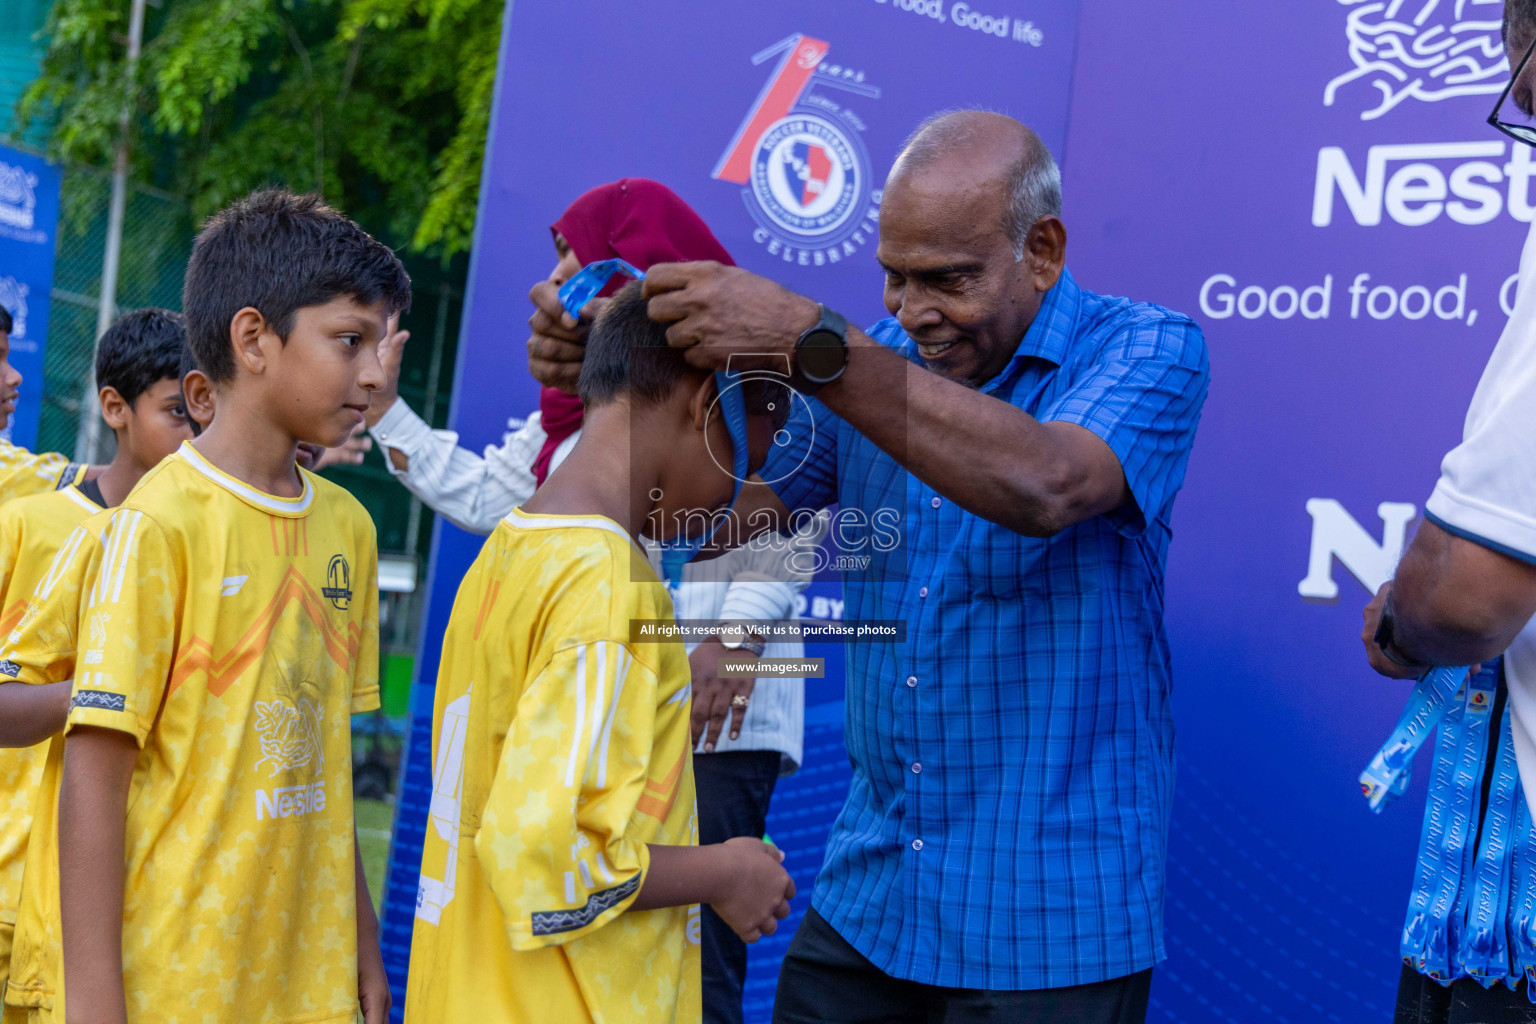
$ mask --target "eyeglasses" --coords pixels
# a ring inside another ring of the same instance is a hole
[[[1489,124],[1505,134],[1527,145],[1536,146],[1536,126],[1529,124],[1514,124],[1499,119],[1499,112],[1536,48],[1536,41],[1533,42],[1514,70],[1510,80],[1501,93],[1494,109],[1487,119]]]

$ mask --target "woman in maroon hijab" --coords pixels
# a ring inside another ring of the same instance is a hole
[[[658,263],[711,260],[734,266],[734,261],[691,207],[663,184],[644,178],[627,178],[591,189],[573,202],[551,229],[559,259],[550,279],[557,287],[583,266],[606,259],[621,258],[643,271]],[[582,408],[578,398],[557,389],[545,386],[540,393],[540,412],[546,439],[533,465],[537,484],[543,484],[556,449],[581,426]],[[627,282],[625,277],[616,274],[599,297],[607,296]]]
[[[510,423],[502,444],[485,448],[480,455],[459,446],[456,432],[433,430],[397,397],[401,349],[408,333],[399,331],[379,347],[388,380],[374,395],[365,421],[382,449],[391,473],[426,505],[462,529],[485,536],[511,509],[526,500],[573,443],[583,418],[577,397],[548,387],[541,390],[538,415]],[[656,263],[710,260],[733,264],[729,254],[693,209],[666,186],[646,178],[626,178],[591,189],[575,200],[551,227],[557,261],[548,279],[534,290],[550,294],[585,264],[620,256],[643,271]],[[590,320],[562,332],[574,338],[583,336]],[[617,274],[602,296],[622,286],[626,279]]]
[[[388,381],[372,400],[367,422],[394,476],[427,505],[463,529],[487,535],[512,508],[527,500],[576,442],[582,422],[582,406],[575,396],[547,386],[541,390],[538,413],[479,456],[459,446],[456,432],[433,430],[397,398],[401,337],[398,333],[380,347]],[[778,776],[797,767],[802,751],[804,680],[721,678],[714,663],[727,651],[718,637],[691,650],[695,740],[705,739],[694,761],[701,843],[719,842],[738,835],[763,835],[769,802]],[[618,256],[644,271],[657,263],[708,260],[734,262],[700,217],[670,189],[650,179],[628,178],[593,188],[576,199],[551,227],[557,262],[547,280],[534,287],[535,325],[554,322],[554,291],[585,265]],[[773,581],[787,579],[782,567],[760,567],[741,559],[765,557],[744,548],[688,571],[673,597],[679,617],[714,620],[745,617],[742,607],[768,619],[793,618],[799,586]],[[739,1024],[746,969],[746,946],[712,910],[703,908],[700,932],[704,1018],[710,1024]],[[604,297],[626,282],[618,275],[575,323],[558,324],[559,334],[573,341],[581,339]],[[774,657],[804,657],[801,645],[774,642],[764,652]],[[751,702],[731,711],[732,698]],[[728,715],[732,725],[720,731]]]

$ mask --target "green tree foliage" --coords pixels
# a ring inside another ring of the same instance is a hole
[[[46,30],[47,46],[41,75],[23,96],[18,112],[24,123],[37,118],[50,125],[55,156],[99,166],[110,166],[124,104],[131,110],[133,178],[188,196],[199,219],[255,187],[281,182],[297,190],[316,190],[393,241],[447,258],[470,247],[493,88],[504,0],[163,0],[148,10],[140,61],[130,82],[124,48],[129,6],[128,0],[54,0]]]

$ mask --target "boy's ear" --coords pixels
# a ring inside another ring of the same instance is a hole
[[[263,315],[253,307],[246,306],[238,311],[231,320],[230,333],[236,362],[248,372],[259,375],[265,371],[267,355],[261,344],[262,336],[271,333],[268,324]]]
[[[699,379],[689,399],[689,416],[695,430],[704,431],[708,420],[708,416],[716,401],[717,395],[715,374],[711,373]]]
[[[126,425],[128,417],[132,410],[131,406],[113,386],[103,386],[99,392],[99,401],[103,417],[108,426],[115,431],[123,429]]]
[[[189,416],[202,427],[206,427],[212,421],[214,413],[214,395],[211,383],[202,370],[192,370],[183,379],[182,386],[184,403]]]

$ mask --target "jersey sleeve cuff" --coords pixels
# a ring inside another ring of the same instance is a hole
[[[19,682],[31,685],[44,685],[58,681],[50,678],[45,673],[8,654],[0,654],[0,682]]]
[[[381,706],[380,693],[377,686],[356,692],[351,696],[351,714],[363,713],[378,710]]]
[[[1536,564],[1536,520],[1532,519],[1458,492],[1442,478],[1426,505],[1426,518],[1445,531],[1505,555],[1530,564]]]
[[[514,950],[525,951],[566,943],[591,933],[607,924],[628,910],[637,897],[649,868],[649,848],[638,843],[639,869],[601,889],[591,892],[581,906],[532,912],[524,920],[515,922],[509,930]]]

